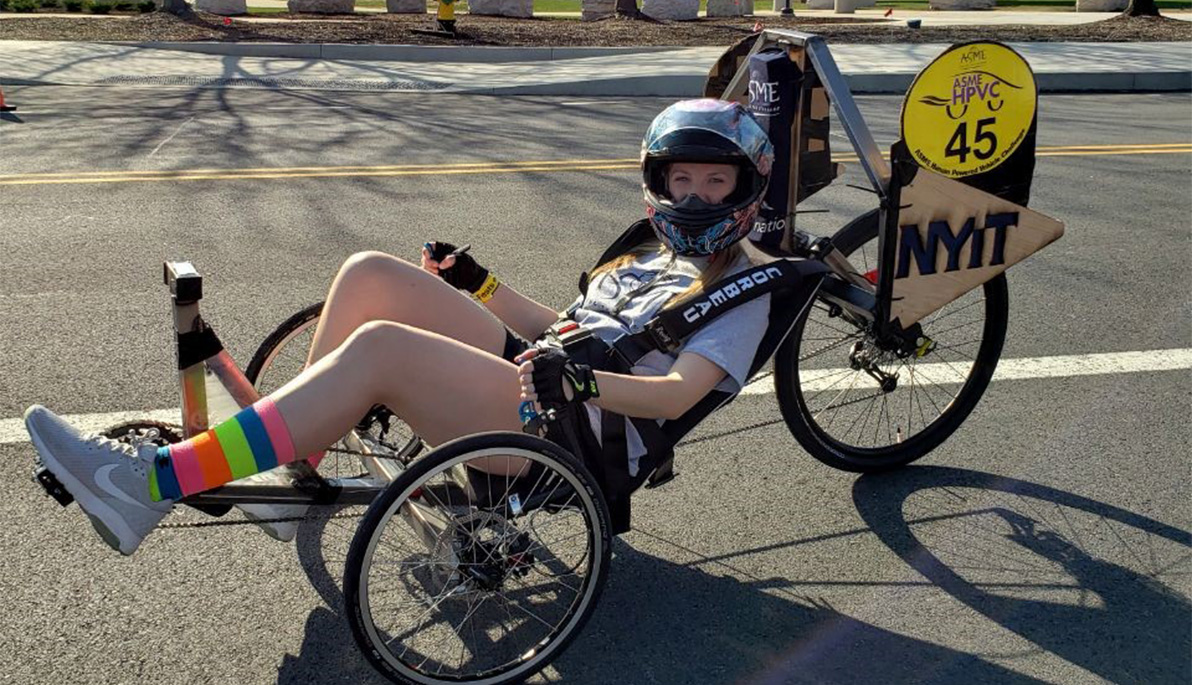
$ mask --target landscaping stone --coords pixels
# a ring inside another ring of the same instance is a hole
[[[427,3],[423,0],[386,0],[386,8],[388,13],[409,13],[411,14],[427,12]]]
[[[1122,11],[1126,9],[1128,5],[1128,0],[1077,0],[1076,5],[1076,11],[1095,12],[1112,12]]]
[[[753,4],[752,0],[708,0],[706,10],[706,16],[711,17],[724,17],[745,16],[753,14]]]
[[[238,15],[247,13],[246,0],[196,0],[195,4],[196,10],[218,15]]]
[[[697,19],[699,10],[699,0],[643,0],[641,11],[652,18],[662,20],[688,21]]]
[[[525,18],[533,17],[533,5],[532,0],[469,0],[468,5],[469,14]]]
[[[354,0],[288,0],[287,5],[288,10],[293,13],[338,14],[351,14],[354,9]]]
[[[581,0],[581,17],[582,21],[593,21],[611,16],[615,13],[615,0]]]

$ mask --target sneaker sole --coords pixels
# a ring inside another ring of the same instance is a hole
[[[29,430],[30,437],[44,464],[74,498],[90,519],[93,526],[107,544],[126,556],[132,555],[143,539],[138,537],[121,516],[98,496],[76,479],[54,458],[52,453],[40,439],[35,430]],[[126,549],[126,544],[132,541],[131,546]]]

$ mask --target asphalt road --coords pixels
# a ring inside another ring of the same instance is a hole
[[[610,582],[591,623],[541,679],[571,683],[1188,682],[1192,627],[1192,510],[1189,506],[1189,369],[1137,372],[996,380],[962,430],[919,464],[880,478],[833,471],[805,455],[780,422],[773,394],[743,396],[698,429],[680,453],[678,481],[636,499],[636,530],[617,541]],[[409,95],[27,87],[4,90],[20,110],[0,123],[0,423],[36,402],[68,414],[162,409],[178,405],[162,260],[191,259],[206,278],[205,315],[241,363],[278,321],[322,295],[339,263],[355,250],[380,249],[411,257],[427,238],[472,243],[472,252],[522,292],[560,307],[573,297],[576,276],[642,209],[633,161],[646,124],[665,102]],[[76,509],[61,510],[28,480],[33,449],[26,442],[0,442],[0,478],[11,494],[1,503],[0,683],[381,683],[355,649],[330,583],[311,568],[318,550],[278,544],[250,526],[159,531],[129,560],[105,548]],[[1188,354],[1191,280],[1188,274],[1192,155],[1155,146],[1192,143],[1192,97],[1183,94],[1041,97],[1039,158],[1031,207],[1067,223],[1065,238],[1010,271],[1011,315],[1004,359],[1137,352],[1154,359]],[[805,228],[826,232],[866,208],[872,197],[845,184],[864,182],[854,163],[847,176],[806,203]],[[860,98],[861,109],[883,147],[896,137],[898,98]],[[510,162],[570,161],[561,169]],[[149,173],[186,169],[183,180]]]

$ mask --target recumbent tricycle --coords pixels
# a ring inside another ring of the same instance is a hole
[[[952,434],[973,409],[993,376],[1006,330],[1008,299],[1004,270],[1062,235],[1062,224],[1025,208],[1033,172],[1036,92],[1029,66],[1009,48],[992,42],[953,46],[918,75],[905,100],[901,136],[886,161],[865,124],[823,39],[809,34],[768,29],[731,48],[712,69],[704,95],[746,103],[767,127],[777,152],[775,177],[753,239],[773,260],[714,286],[648,327],[661,346],[677,344],[686,332],[681,311],[717,314],[749,291],[771,293],[770,321],[744,393],[772,382],[783,418],[800,445],[818,460],[841,470],[868,472],[898,467],[925,455]],[[211,515],[223,515],[236,503],[314,504],[304,525],[344,506],[368,506],[353,536],[343,569],[343,595],[352,633],[369,661],[385,676],[399,683],[518,682],[541,670],[574,638],[595,607],[607,576],[612,537],[629,529],[629,495],[639,487],[655,487],[672,477],[673,446],[702,419],[734,398],[715,391],[686,415],[660,426],[667,445],[630,478],[612,485],[574,436],[495,432],[469,436],[429,449],[394,414],[376,406],[316,470],[303,463],[287,465],[288,486],[238,482],[182,500]],[[245,407],[299,372],[322,307],[321,303],[294,314],[264,341],[242,373],[198,314],[203,280],[188,262],[166,263],[164,277],[172,295],[182,393],[182,424],[135,422],[110,428],[107,435],[130,441],[176,442],[208,428],[210,405],[224,399]],[[827,141],[830,106],[850,140],[879,204],[827,238],[794,230],[795,206],[841,173]],[[481,459],[524,459],[531,465],[518,476],[493,476],[467,465]],[[601,257],[602,264],[643,239],[647,229],[637,223]],[[72,497],[42,468],[35,477],[62,505]]]

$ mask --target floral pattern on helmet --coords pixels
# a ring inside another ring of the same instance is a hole
[[[652,206],[647,206],[647,217],[663,241],[678,254],[686,256],[707,256],[724,249],[744,238],[750,231],[761,203],[760,200],[736,211],[732,215],[705,229],[697,235],[693,235],[674,224],[664,214],[658,213]]]
[[[763,128],[743,106],[731,101],[704,98],[677,102],[666,109],[653,121],[643,140],[641,154],[642,161],[648,154],[660,152],[659,143],[670,133],[678,129],[702,129],[719,135],[729,140],[745,154],[762,175],[768,176],[772,167],[774,154],[772,144]]]

